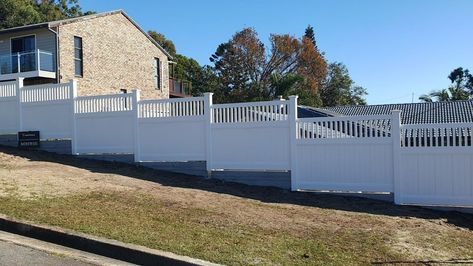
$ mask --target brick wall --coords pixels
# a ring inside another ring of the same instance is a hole
[[[82,96],[119,93],[121,89],[141,89],[141,99],[156,99],[169,97],[169,77],[167,56],[124,16],[119,13],[62,25],[59,27],[60,78],[63,83],[75,77],[78,81],[79,86],[78,95]],[[83,42],[83,77],[76,77],[74,69],[74,36],[81,37]],[[159,58],[161,62],[161,89],[156,89],[154,63],[155,58]]]

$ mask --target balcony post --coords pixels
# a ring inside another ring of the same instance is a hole
[[[38,48],[36,51],[37,60],[36,61],[36,69],[39,73],[40,69],[41,71],[40,66],[40,53]]]
[[[17,52],[17,73],[20,73],[21,72],[20,61],[20,54],[21,53]]]

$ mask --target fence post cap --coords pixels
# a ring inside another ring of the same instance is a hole
[[[209,92],[205,92],[204,95],[213,95],[215,93]]]
[[[290,99],[297,99],[298,97],[298,95],[291,95],[287,97]]]

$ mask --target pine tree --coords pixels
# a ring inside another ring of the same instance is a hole
[[[317,47],[315,37],[315,33],[313,27],[310,25],[309,24],[305,31],[304,37],[309,39],[313,44],[316,49],[317,49]]]

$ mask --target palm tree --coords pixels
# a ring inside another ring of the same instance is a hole
[[[447,89],[445,89],[437,91],[433,91],[430,93],[426,95],[425,94],[420,96],[419,99],[420,100],[424,102],[432,102],[435,100],[439,102],[452,101],[468,100],[469,99],[469,95],[466,91],[461,88],[457,88],[457,87],[452,86]]]

